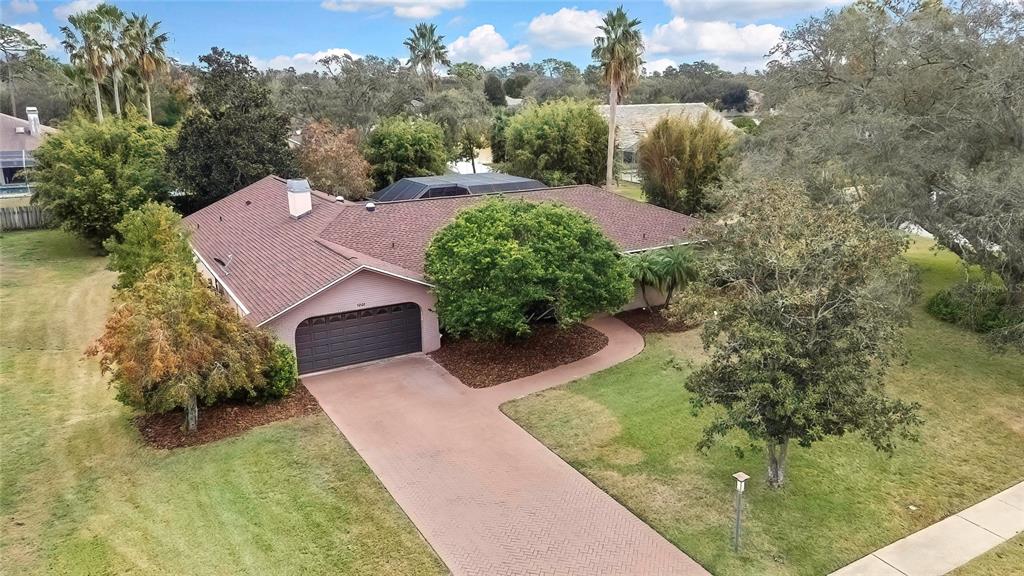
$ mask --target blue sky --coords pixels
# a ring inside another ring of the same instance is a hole
[[[445,36],[453,61],[473,61],[489,67],[516,61],[538,61],[547,57],[565,58],[583,67],[589,63],[595,21],[620,2],[441,0],[194,1],[115,1],[124,11],[149,14],[171,35],[170,54],[183,62],[192,62],[213,45],[249,55],[257,65],[312,70],[318,57],[330,52],[405,57],[402,42],[411,26],[420,21],[434,22]],[[765,53],[775,42],[780,31],[807,16],[841,4],[848,0],[652,0],[623,3],[630,14],[641,19],[647,50],[648,69],[662,69],[667,65],[706,59],[733,71],[762,67]],[[46,1],[36,0],[0,0],[3,22],[24,30],[59,54],[59,28],[69,14],[95,6],[99,0]]]

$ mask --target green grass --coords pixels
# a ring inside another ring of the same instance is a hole
[[[949,576],[1006,576],[1020,572],[1024,566],[1024,533],[1019,535],[1007,541],[949,574]]]
[[[868,442],[855,435],[824,441],[808,449],[791,448],[786,488],[772,492],[766,487],[764,458],[757,445],[741,459],[733,447],[752,448],[746,439],[735,433],[705,456],[694,449],[707,418],[693,416],[683,383],[694,362],[701,362],[702,353],[697,332],[652,338],[644,352],[632,360],[591,377],[505,405],[505,411],[539,439],[716,575],[779,574],[824,574],[1021,481],[1024,466],[1024,358],[1020,354],[992,355],[974,334],[932,319],[922,308],[927,297],[960,276],[959,263],[950,253],[932,253],[925,242],[916,242],[908,256],[920,267],[924,295],[914,310],[914,325],[906,331],[910,357],[905,365],[894,368],[888,381],[891,395],[922,403],[925,422],[919,443],[901,444],[892,458],[875,451]],[[730,539],[734,486],[731,474],[741,470],[750,474],[742,551],[738,555],[731,552]]]
[[[93,360],[82,359],[82,351],[99,332],[109,304],[114,275],[76,239],[58,231],[8,233],[0,237],[0,346],[0,574],[442,574],[445,568],[357,454],[322,413],[253,429],[242,436],[199,447],[162,452],[142,445],[130,422],[131,412],[116,402]]]
[[[645,199],[642,190],[641,185],[638,183],[622,181],[615,187],[614,191],[620,195],[643,202]]]

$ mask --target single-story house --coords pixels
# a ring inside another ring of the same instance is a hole
[[[22,196],[31,194],[30,186],[25,180],[22,170],[34,166],[33,152],[40,146],[46,135],[57,132],[57,130],[41,124],[37,109],[33,107],[26,107],[27,120],[0,113],[0,152],[0,196]]]
[[[458,211],[482,200],[482,195],[445,197],[379,204],[347,202],[311,189],[305,180],[286,180],[271,175],[185,218],[201,271],[251,324],[268,327],[296,351],[300,373],[305,374],[417,351],[430,352],[441,346],[441,336],[429,280],[424,276],[425,251],[434,234],[452,220]],[[697,219],[620,196],[596,187],[583,185],[509,193],[504,196],[534,202],[559,202],[588,214],[624,253],[639,252],[689,240]],[[629,307],[643,306],[639,292]]]

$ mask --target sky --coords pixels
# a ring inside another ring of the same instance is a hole
[[[167,52],[181,62],[191,63],[214,46],[248,55],[258,68],[294,66],[298,71],[314,70],[317,60],[327,54],[375,55],[404,58],[408,55],[402,43],[417,22],[434,22],[445,39],[452,62],[469,61],[489,67],[553,57],[571,61],[582,68],[591,63],[590,52],[601,16],[621,2],[499,1],[477,0],[280,0],[113,1],[124,11],[146,14],[172,36]],[[762,69],[767,54],[783,30],[807,17],[844,4],[850,0],[647,0],[622,3],[631,17],[641,19],[648,73],[681,63],[705,59],[731,71]],[[68,15],[94,7],[100,0],[45,1],[37,0],[0,0],[0,19],[46,44],[53,55],[63,57],[59,43],[61,25],[66,25]]]

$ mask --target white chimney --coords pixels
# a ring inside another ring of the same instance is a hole
[[[312,211],[311,189],[308,180],[304,179],[288,179],[286,182],[288,195],[289,213],[294,218],[298,218]]]
[[[32,136],[38,136],[40,132],[40,123],[37,108],[31,106],[26,108],[26,116],[29,123],[29,130]]]

